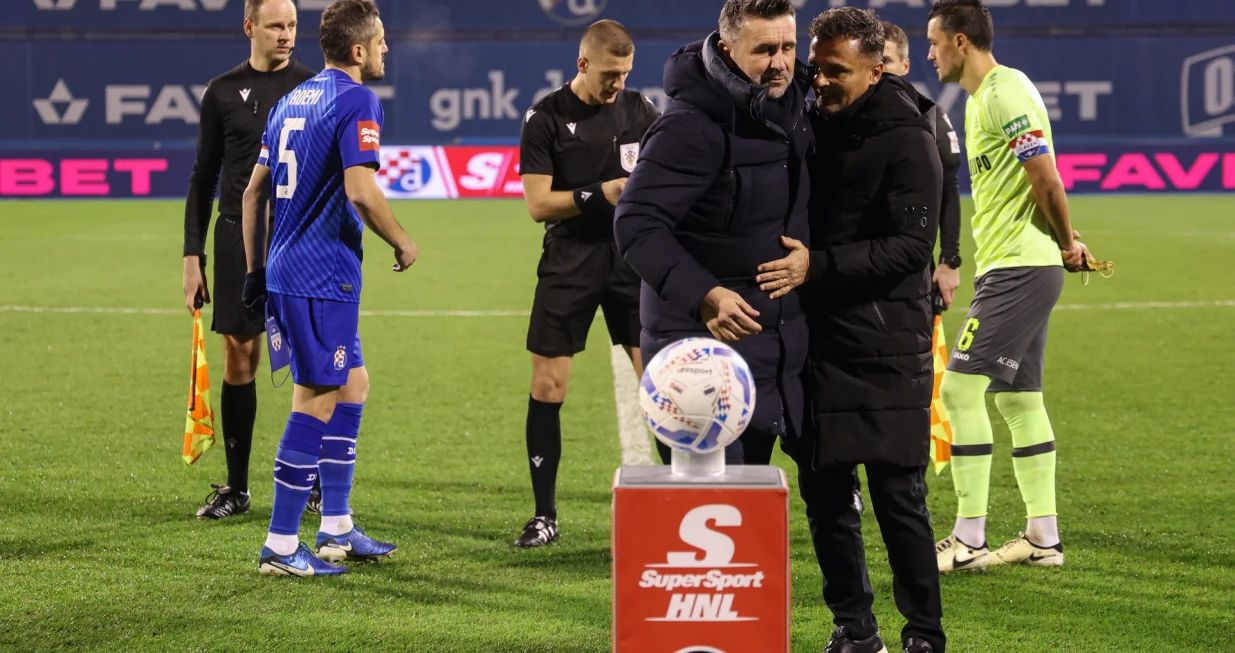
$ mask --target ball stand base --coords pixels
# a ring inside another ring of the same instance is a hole
[[[699,454],[673,449],[671,453],[671,471],[674,476],[697,478],[706,478],[724,475],[726,470],[725,456],[724,448],[705,454]]]

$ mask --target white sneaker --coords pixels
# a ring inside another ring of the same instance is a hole
[[[980,547],[974,548],[962,542],[954,535],[950,535],[936,544],[936,549],[938,569],[940,573],[946,573],[954,571],[964,571],[985,569],[988,565],[991,553],[985,543]]]
[[[1064,555],[1061,543],[1051,547],[1041,547],[1031,542],[1025,533],[1021,533],[1017,538],[1009,541],[993,553],[990,565],[995,566],[1021,563],[1033,566],[1056,567],[1062,566],[1064,561]]]

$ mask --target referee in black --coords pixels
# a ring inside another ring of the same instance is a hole
[[[614,209],[628,177],[634,169],[643,135],[659,114],[649,101],[637,92],[624,90],[625,81],[633,66],[634,44],[628,31],[616,21],[602,20],[591,25],[582,37],[575,79],[549,94],[526,112],[521,138],[521,172],[526,203],[533,221],[547,225],[526,345],[534,362],[526,426],[526,441],[536,512],[514,544],[524,548],[542,546],[559,538],[554,492],[561,453],[560,408],[565,398],[574,354],[582,352],[598,306],[602,308],[612,343],[625,347],[637,374],[641,376],[639,307],[640,279],[617,252],[613,232]]]
[[[202,97],[198,145],[186,203],[185,218],[183,285],[185,305],[191,311],[212,299],[205,280],[205,243],[217,186],[219,194],[219,212],[214,241],[214,308],[211,329],[224,337],[226,355],[220,401],[220,415],[228,472],[226,485],[212,485],[214,491],[197,513],[198,518],[223,518],[249,511],[248,468],[256,410],[255,374],[261,358],[260,335],[264,330],[264,317],[247,311],[240,300],[247,266],[241,227],[241,198],[257,158],[267,116],[278,100],[317,73],[291,60],[297,31],[297,9],[291,0],[246,0],[243,27],[251,43],[251,55],[245,62],[211,81]]]

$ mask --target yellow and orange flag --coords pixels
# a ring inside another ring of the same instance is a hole
[[[186,465],[192,465],[210,448],[214,445],[215,439],[214,416],[209,390],[209,382],[204,335],[202,325],[200,310],[195,310],[192,349],[192,360],[185,431],[182,458]]]
[[[934,318],[933,340],[932,347],[934,376],[931,409],[931,430],[930,449],[933,466],[937,476],[951,460],[952,428],[945,408],[940,396],[940,387],[947,364],[947,349],[941,315],[936,314]]]

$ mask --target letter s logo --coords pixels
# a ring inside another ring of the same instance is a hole
[[[703,560],[696,560],[696,552],[668,552],[667,557],[668,566],[679,567],[722,567],[730,564],[734,556],[735,546],[731,537],[708,527],[708,521],[719,527],[733,527],[740,526],[742,522],[741,512],[734,506],[719,504],[712,504],[697,507],[688,512],[683,518],[679,530],[681,541],[704,551]]]
[[[467,165],[468,174],[459,177],[459,185],[468,190],[477,191],[492,190],[505,160],[505,155],[498,152],[488,152],[475,155],[469,161]]]

